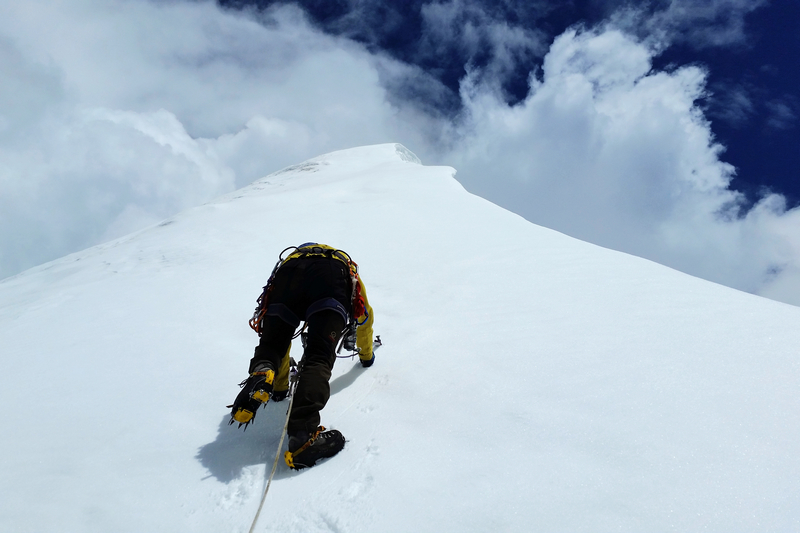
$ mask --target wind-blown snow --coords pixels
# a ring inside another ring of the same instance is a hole
[[[247,433],[227,425],[229,409],[258,337],[246,326],[257,296],[283,247],[311,240],[342,247],[359,263],[384,344],[369,370],[348,359],[337,361],[322,424],[341,430],[349,440],[342,454],[299,474],[280,464],[256,530],[286,533],[316,531],[783,531],[800,529],[799,309],[703,281],[636,257],[590,245],[535,225],[463,190],[448,167],[425,167],[405,147],[389,144],[330,153],[268,176],[243,189],[127,237],[62,258],[0,282],[0,402],[4,406],[0,439],[0,531],[248,531],[274,458],[287,403],[267,404]]]

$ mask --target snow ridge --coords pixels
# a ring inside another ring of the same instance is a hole
[[[342,431],[349,441],[340,455],[300,474],[280,464],[258,526],[260,531],[546,531],[793,530],[800,526],[800,405],[797,394],[800,309],[703,281],[645,260],[584,243],[531,223],[467,192],[455,181],[453,168],[425,166],[402,145],[388,144],[330,153],[267,176],[238,191],[139,232],[32,269],[0,283],[0,401],[8,407],[2,412],[0,531],[247,531],[257,507],[280,436],[286,403],[268,404],[245,433],[227,425],[228,411],[257,340],[246,324],[261,288],[283,247],[312,240],[346,249],[360,265],[384,344],[369,370],[348,359],[337,361],[322,424]]]

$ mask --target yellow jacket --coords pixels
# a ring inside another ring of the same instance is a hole
[[[364,313],[359,316],[355,317],[358,323],[356,338],[357,351],[361,360],[368,361],[373,358],[373,328],[374,318],[373,311],[369,303],[365,287],[357,271],[357,266],[346,253],[327,245],[315,243],[307,243],[300,246],[283,260],[282,265],[289,261],[300,257],[317,256],[329,256],[339,260],[346,264],[357,281],[359,291],[364,303]],[[274,391],[286,391],[289,387],[290,353],[291,345],[282,359],[280,367],[276,374],[274,385]]]

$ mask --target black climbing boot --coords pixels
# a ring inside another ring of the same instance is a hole
[[[345,444],[345,440],[342,434],[336,430],[325,431],[325,427],[321,426],[312,434],[302,432],[289,437],[289,451],[285,452],[285,462],[291,468],[297,470],[314,466],[320,459],[332,457],[342,450]]]
[[[230,407],[232,407],[230,425],[238,421],[240,427],[243,423],[246,427],[254,419],[257,409],[268,402],[273,389],[273,384],[275,373],[269,364],[266,363],[258,366],[250,376],[240,384],[242,388],[235,401]]]

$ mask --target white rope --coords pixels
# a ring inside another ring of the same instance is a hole
[[[291,375],[290,393],[290,400],[285,421],[281,435],[278,448],[272,470],[263,494],[256,514],[250,528],[249,533],[253,533],[258,519],[264,503],[280,457],[283,443],[287,431],[290,414],[294,399],[298,375]],[[379,335],[373,343],[373,351],[382,345]]]
[[[296,377],[292,375],[293,381],[290,390],[290,400],[285,421],[281,435],[274,463],[273,462],[272,470],[263,494],[256,514],[250,528],[249,533],[253,533],[258,519],[266,498],[269,488],[277,467],[280,456],[284,439],[287,432],[289,418],[294,399],[294,391],[296,384]]]

